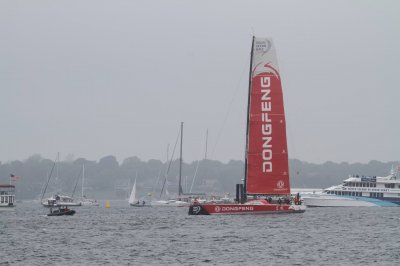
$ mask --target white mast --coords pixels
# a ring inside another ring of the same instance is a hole
[[[83,163],[82,168],[82,198],[84,198],[84,184],[85,172],[85,168]]]

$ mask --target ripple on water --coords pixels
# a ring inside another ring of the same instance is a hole
[[[76,208],[77,214],[71,217],[46,217],[47,210],[39,206],[27,204],[19,204],[15,212],[0,213],[0,237],[7,240],[0,242],[1,257],[0,265],[97,265],[101,264],[122,265],[276,265],[320,265],[324,264],[341,265],[396,265],[400,259],[398,240],[398,224],[400,213],[400,208],[357,208],[309,209],[303,214],[286,215],[206,216],[187,216],[187,208],[133,208],[124,203],[112,202],[112,209],[106,209],[101,207],[83,208]]]

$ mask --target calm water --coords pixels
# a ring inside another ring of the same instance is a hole
[[[77,214],[71,217],[46,217],[47,210],[36,203],[30,202],[21,203],[12,211],[0,211],[0,265],[177,265],[400,265],[400,208],[310,208],[303,214],[242,215],[234,216],[187,216],[187,208],[141,208],[129,207],[126,202],[111,201],[111,209],[105,209],[104,204],[100,207],[76,207]]]

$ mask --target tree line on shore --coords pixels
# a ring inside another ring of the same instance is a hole
[[[53,160],[43,158],[39,155],[34,155],[23,161],[0,162],[0,184],[8,184],[11,174],[21,177],[18,181],[13,182],[16,186],[17,199],[34,199],[40,198],[44,187],[51,172],[50,180],[47,191],[48,195],[54,192],[61,192],[68,195],[80,195],[82,186],[82,166],[85,166],[84,192],[89,197],[94,197],[98,199],[124,199],[128,197],[134,180],[137,179],[138,193],[144,195],[151,195],[158,198],[164,184],[164,193],[176,194],[178,189],[179,159],[169,162],[164,162],[157,160],[142,161],[137,157],[129,157],[119,163],[115,156],[110,155],[102,158],[98,161],[93,161],[82,158],[59,162],[55,168]],[[373,160],[368,163],[343,163],[327,162],[320,164],[310,163],[295,159],[289,159],[291,188],[323,188],[341,183],[348,175],[353,174],[376,176],[386,176],[392,167],[398,165],[398,162],[382,162]],[[183,162],[182,169],[182,187],[184,192],[201,193],[220,195],[224,193],[229,193],[233,196],[236,183],[240,183],[244,174],[244,162],[239,160],[232,160],[226,163],[214,160],[203,160],[191,162]],[[167,168],[171,169],[166,175]]]

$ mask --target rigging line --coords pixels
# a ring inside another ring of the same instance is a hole
[[[198,160],[197,163],[193,179],[192,180],[191,186],[190,189],[189,193],[190,192],[191,194],[194,184],[194,182],[196,178],[200,162],[200,160]]]
[[[306,186],[303,178],[300,178],[300,173],[304,178],[303,171],[304,169],[301,167],[302,165],[300,160],[298,156],[298,151],[296,146],[295,139],[291,125],[291,123],[286,123],[286,131],[288,136],[288,140],[292,140],[288,144],[287,152],[289,156],[289,150],[292,152],[290,152],[292,159],[292,161],[297,159],[298,161],[299,159],[299,166],[294,168],[295,174],[295,180],[297,180],[303,188],[306,188]],[[290,101],[291,98],[289,93],[285,94],[286,101]],[[288,116],[288,112],[285,109],[286,113],[287,121],[289,120],[290,116]],[[290,157],[289,159],[289,171],[290,169]],[[291,175],[290,170],[289,173]]]
[[[162,188],[160,194],[160,199],[164,190],[165,185],[167,180],[168,175],[172,162],[176,148],[179,138],[179,137],[181,133],[180,129],[174,146],[173,152],[171,156],[170,161],[168,165],[168,167],[166,171],[164,180]]]
[[[79,172],[77,176],[75,184],[71,197],[73,198],[74,196],[74,194],[76,190],[78,183],[79,180],[82,175],[83,177],[83,173],[79,168]]]
[[[226,113],[220,128],[218,132],[217,137],[212,150],[210,158],[211,156],[212,158],[214,154],[221,135],[224,127],[225,127],[227,121],[231,112],[232,107],[235,99],[236,98],[239,91],[240,86],[243,79],[243,77],[247,69],[247,65],[245,64],[243,64],[244,66],[241,74],[235,89],[235,91],[232,96]]]
[[[199,161],[198,159],[197,164],[194,175],[192,181],[192,183],[190,188],[190,192],[191,194],[194,184],[197,174],[200,162],[200,159]],[[208,136],[208,130],[207,128],[206,135],[205,150],[204,157],[204,161],[208,160],[207,159],[207,152]]]
[[[56,163],[56,159],[55,159],[52,166],[51,170],[48,176],[46,184],[41,197],[41,203],[46,192],[48,185],[54,169]]]
[[[151,193],[151,195],[155,194],[155,190],[159,182],[159,178],[160,180],[162,170],[160,168],[160,170],[156,178],[156,181],[152,188]]]

